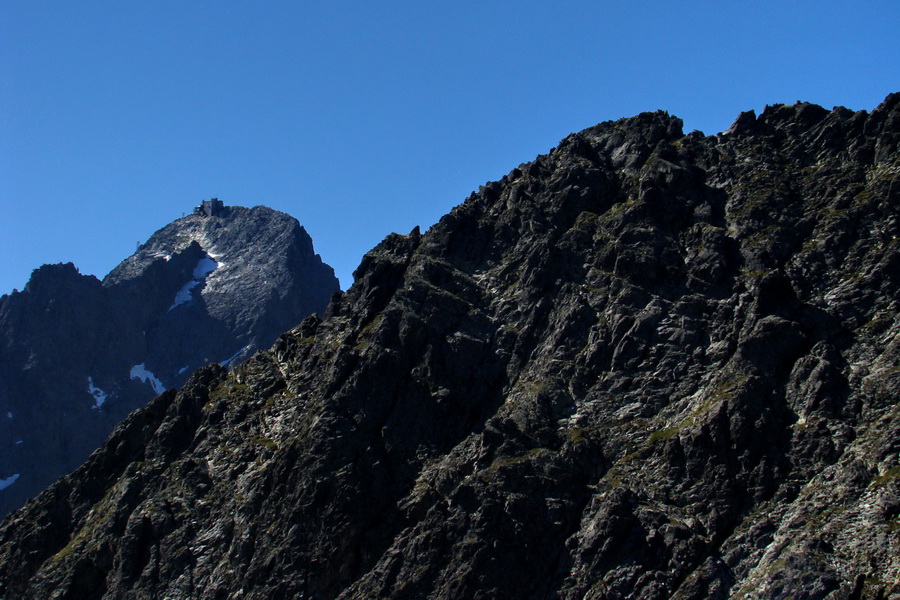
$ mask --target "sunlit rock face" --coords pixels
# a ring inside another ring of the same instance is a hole
[[[339,285],[331,269],[315,254],[310,237],[294,217],[263,207],[249,208],[220,206],[214,214],[197,213],[166,225],[101,281],[92,276],[82,276],[72,264],[44,266],[36,270],[23,291],[0,297],[0,480],[7,482],[0,492],[0,515],[6,514],[58,478],[81,464],[127,414],[169,388],[179,388],[194,370],[211,362],[233,366],[258,349],[270,346],[277,336],[310,314],[322,311]]]
[[[217,364],[195,372],[179,393],[170,390],[130,417],[88,462],[17,512],[0,529],[0,596],[23,598],[526,598],[530,599],[889,598],[899,594],[900,432],[900,242],[900,96],[894,95],[870,113],[798,104],[742,115],[729,131],[717,136],[683,133],[680,120],[659,111],[597,126],[565,138],[554,150],[484,186],[425,233],[392,234],[364,257],[349,291],[333,299],[323,318],[310,318],[230,372]],[[166,312],[202,258],[205,246],[193,251],[159,309]]]

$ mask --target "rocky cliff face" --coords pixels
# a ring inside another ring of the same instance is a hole
[[[5,597],[42,598],[883,598],[900,594],[900,318],[896,307],[900,280],[900,157],[900,96],[892,96],[870,114],[804,104],[768,107],[762,115],[744,114],[720,136],[683,135],[680,120],[659,112],[602,124],[564,139],[557,148],[479,190],[424,234],[392,235],[364,257],[351,290],[332,302],[324,319],[310,318],[230,373],[215,365],[196,372],[180,392],[167,392],[130,417],[87,463],[6,520],[0,532],[0,579]]]
[[[0,298],[0,477],[0,515],[5,515],[59,477],[80,465],[126,415],[166,389],[180,386],[194,370],[211,362],[235,364],[259,348],[269,347],[278,335],[312,313],[321,312],[339,286],[332,270],[314,253],[310,237],[294,218],[267,208],[222,207],[214,216],[194,215],[177,220],[154,234],[135,254],[119,265],[103,281],[79,274],[73,265],[46,265],[35,271],[25,290]]]

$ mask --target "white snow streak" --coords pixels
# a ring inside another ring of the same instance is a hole
[[[159,394],[163,393],[166,389],[163,383],[151,372],[145,367],[145,363],[141,363],[141,364],[133,366],[130,372],[130,377],[133,379],[137,379],[150,384],[156,393]]]
[[[202,279],[218,267],[218,262],[209,256],[200,259],[194,269],[193,274],[194,279],[198,280]]]
[[[205,277],[218,268],[219,263],[208,255],[199,260],[192,273],[193,279],[185,283],[176,294],[175,298],[172,305],[168,309],[169,312],[176,307],[191,300],[193,296],[193,289],[202,282]]]
[[[191,280],[183,285],[176,294],[173,304],[169,307],[167,312],[172,310],[179,305],[187,302],[192,299],[192,289],[201,283],[195,280]]]
[[[8,487],[14,483],[19,478],[20,474],[15,474],[5,479],[0,479],[0,491]]]
[[[219,364],[225,367],[229,367],[234,360],[249,347],[249,345],[241,348],[230,357]]]
[[[88,391],[93,397],[95,402],[92,408],[99,409],[104,404],[108,397],[107,393],[93,384],[92,377],[88,377]]]

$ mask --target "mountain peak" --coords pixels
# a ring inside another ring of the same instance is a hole
[[[51,481],[76,467],[98,446],[117,422],[166,388],[178,388],[194,370],[211,362],[235,365],[259,349],[269,347],[277,336],[312,313],[322,313],[338,284],[332,269],[314,252],[311,238],[293,217],[266,207],[226,206],[214,198],[201,204],[196,212],[164,226],[102,280],[80,274],[73,264],[45,265],[36,270],[23,292],[0,298],[0,415],[13,415],[0,422],[0,480],[17,473],[15,484],[0,490],[0,515],[17,506]]]

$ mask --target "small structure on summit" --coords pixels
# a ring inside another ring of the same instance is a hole
[[[193,214],[199,216],[211,217],[220,215],[224,208],[224,203],[219,199],[214,197],[209,200],[203,200],[194,210]]]

